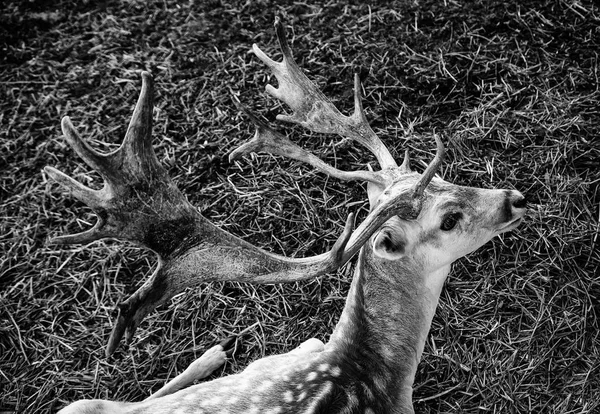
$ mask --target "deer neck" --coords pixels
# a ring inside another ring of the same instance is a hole
[[[412,385],[443,285],[450,269],[449,265],[431,274],[426,274],[416,265],[408,260],[391,261],[378,259],[366,245],[361,251],[357,267],[343,313],[325,349],[354,365],[352,370],[359,381],[371,383],[370,390],[374,397],[388,400],[392,412],[412,412]]]

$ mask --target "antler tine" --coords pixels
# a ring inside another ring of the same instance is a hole
[[[294,60],[279,17],[275,18],[276,33],[283,56],[282,62],[276,62],[271,59],[254,43],[253,50],[257,57],[270,68],[278,81],[277,89],[271,85],[266,86],[267,93],[287,104],[293,110],[291,115],[277,115],[278,120],[299,124],[312,131],[322,133],[335,133],[355,140],[369,149],[376,157],[382,168],[396,167],[397,165],[390,153],[370,127],[366,119],[362,105],[360,79],[355,73],[354,86],[355,111],[352,116],[344,116],[302,71]]]
[[[57,169],[50,166],[45,166],[44,171],[55,181],[64,188],[68,190],[71,195],[81,201],[91,206],[97,206],[101,205],[102,199],[96,190],[91,189]]]
[[[353,118],[358,126],[358,128],[363,130],[361,134],[360,131],[354,139],[356,140],[369,149],[376,157],[382,168],[383,169],[397,167],[397,163],[391,155],[389,151],[371,128],[365,115],[362,100],[362,85],[360,79],[359,73],[355,71],[354,78],[354,98],[355,106],[354,113],[351,118]]]
[[[142,88],[122,144],[118,151],[123,152],[123,156],[127,157],[131,161],[131,165],[135,170],[134,174],[146,175],[148,169],[162,169],[157,158],[152,146],[152,120],[154,92],[154,83],[151,74],[146,71],[141,72],[142,80]]]
[[[48,175],[60,185],[68,190],[74,197],[90,206],[94,210],[101,206],[103,201],[101,191],[91,189],[58,170],[47,165],[44,170]],[[93,228],[79,233],[51,238],[49,242],[53,244],[75,244],[80,243],[87,244],[107,236],[103,229],[105,223],[101,216],[98,216],[98,220]]]
[[[286,157],[307,163],[323,173],[342,180],[360,180],[374,183],[385,187],[385,183],[378,173],[369,171],[343,171],[335,168],[326,163],[310,152],[305,150],[280,133],[271,128],[254,114],[238,102],[234,100],[238,108],[248,116],[254,124],[256,128],[255,136],[249,141],[234,150],[229,157],[230,162],[241,157],[243,155],[252,152],[265,152]]]
[[[104,220],[99,218],[95,224],[91,229],[78,233],[55,237],[49,240],[50,243],[59,245],[76,244],[88,244],[93,242],[110,236],[110,234],[102,230],[105,224]]]
[[[157,173],[162,176],[164,171],[157,158],[152,146],[152,118],[154,89],[152,77],[149,72],[143,71],[142,75],[142,88],[132,116],[124,139],[120,147],[114,152],[107,154],[100,154],[92,148],[82,139],[71,122],[69,117],[64,117],[61,122],[61,127],[67,141],[77,153],[88,165],[99,173],[111,186],[123,184],[134,177],[138,179]]]
[[[104,178],[109,179],[114,176],[113,171],[114,170],[109,156],[99,153],[89,146],[87,142],[83,140],[73,125],[69,117],[66,116],[61,119],[61,128],[67,142],[84,161],[87,164]]]
[[[400,167],[399,166],[401,172],[405,173],[409,173],[413,171],[411,169],[410,166],[410,158],[409,151],[407,148],[405,151],[404,159]]]
[[[422,199],[423,192],[434,176],[439,168],[445,156],[445,148],[438,134],[434,134],[435,139],[437,147],[436,154],[434,158],[423,173],[421,177],[418,182],[414,186],[413,199],[418,200]]]

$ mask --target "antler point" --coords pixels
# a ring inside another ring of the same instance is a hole
[[[238,149],[234,149],[229,155],[228,158],[228,162],[231,163],[232,163],[237,160],[241,157],[241,151],[238,151]]]
[[[154,83],[152,74],[148,71],[143,71],[141,72],[142,82],[142,87],[146,86],[147,85],[151,87],[152,87]]]
[[[44,172],[53,178],[58,170],[55,168],[51,166],[44,166],[43,169]]]
[[[67,135],[69,131],[70,132],[75,130],[75,129],[71,121],[69,116],[64,116],[61,120],[61,128],[64,134]]]

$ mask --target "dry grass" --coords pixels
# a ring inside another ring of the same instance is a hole
[[[139,69],[151,69],[157,82],[155,148],[184,193],[216,224],[266,249],[300,257],[327,250],[339,233],[348,210],[365,214],[365,191],[359,185],[337,183],[288,160],[261,157],[229,166],[226,154],[251,134],[251,127],[232,104],[231,92],[271,120],[283,109],[261,93],[268,72],[246,51],[254,41],[275,52],[272,20],[278,9],[288,17],[297,58],[341,108],[350,108],[352,70],[360,66],[366,89],[366,105],[372,124],[396,155],[407,147],[421,166],[432,154],[431,130],[443,133],[450,151],[443,175],[452,182],[484,187],[513,187],[525,192],[533,205],[526,224],[458,262],[443,293],[416,381],[415,400],[418,413],[499,412],[593,413],[600,406],[600,274],[599,224],[600,100],[599,84],[600,16],[598,8],[588,1],[470,2],[390,2],[369,6],[287,4],[279,7],[268,1],[247,2],[106,1],[101,3],[33,0],[3,2],[0,18],[0,105],[1,225],[0,292],[0,412],[52,413],[67,402],[86,397],[141,400],[177,373],[215,341],[252,326],[225,372],[235,372],[262,355],[283,352],[312,336],[327,339],[343,306],[351,269],[310,282],[283,286],[255,286],[215,283],[178,297],[145,320],[130,347],[124,346],[108,361],[103,352],[112,323],[113,306],[149,276],[155,258],[133,247],[111,242],[60,249],[45,244],[48,237],[87,228],[96,220],[84,206],[52,189],[40,171],[44,165],[53,165],[94,186],[101,181],[76,158],[61,138],[59,119],[68,114],[94,147],[114,149],[123,135],[140,86]],[[294,138],[340,168],[361,168],[372,159],[362,149],[336,144],[331,137],[297,131]]]

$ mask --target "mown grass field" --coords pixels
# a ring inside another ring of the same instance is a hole
[[[599,246],[600,94],[599,86],[600,10],[592,1],[386,1],[364,4],[253,1],[235,2],[8,0],[0,8],[0,243],[0,412],[48,413],[80,398],[144,399],[215,342],[250,327],[230,362],[216,376],[238,371],[257,357],[287,351],[313,335],[326,341],[340,313],[351,278],[351,266],[310,282],[272,287],[216,282],[177,297],[144,320],[131,344],[122,346],[110,360],[103,355],[117,305],[150,275],[156,258],[134,246],[112,241],[61,248],[47,244],[48,237],[85,230],[96,221],[89,209],[62,192],[41,171],[48,164],[97,189],[102,180],[79,160],[61,137],[60,119],[67,114],[90,144],[102,151],[114,150],[122,139],[141,85],[140,70],[151,70],[156,82],[154,142],[158,157],[182,190],[211,222],[267,250],[298,257],[319,254],[333,245],[350,210],[363,219],[368,205],[363,185],[337,182],[295,162],[268,156],[253,156],[230,166],[226,155],[253,134],[252,124],[233,105],[232,94],[327,161],[342,169],[363,169],[375,159],[364,149],[324,136],[276,124],[275,115],[287,110],[262,92],[270,77],[266,68],[247,50],[256,42],[267,52],[279,56],[272,25],[276,12],[283,14],[297,61],[343,111],[352,109],[352,72],[359,67],[365,90],[365,109],[373,127],[398,159],[408,147],[418,170],[434,155],[433,130],[443,135],[449,153],[441,174],[449,182],[487,188],[515,188],[527,195],[531,207],[525,224],[456,263],[444,290],[415,383],[415,409],[423,413],[600,413],[600,250]]]

